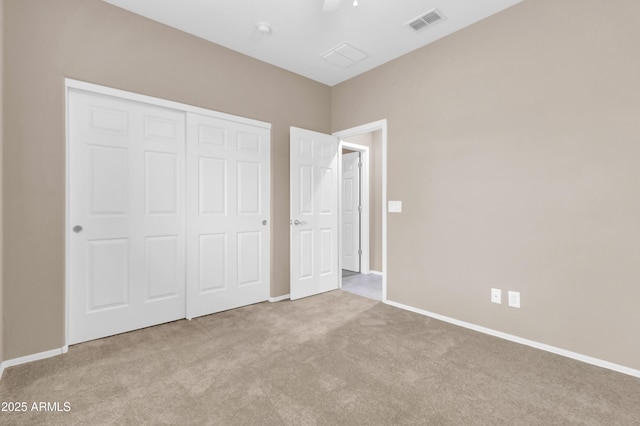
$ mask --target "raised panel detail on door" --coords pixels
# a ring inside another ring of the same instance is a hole
[[[330,215],[334,213],[333,209],[335,205],[334,197],[336,196],[336,190],[333,186],[335,181],[334,176],[334,169],[322,167],[319,169],[320,173],[320,180],[317,191],[320,193],[320,208],[319,213],[325,215]]]
[[[237,189],[238,213],[243,215],[247,214],[260,215],[260,178],[261,176],[259,163],[238,161],[237,166]]]
[[[151,140],[166,140],[175,141],[177,134],[176,121],[154,116],[145,116],[145,138]]]
[[[92,312],[103,309],[120,307],[128,305],[129,283],[129,249],[127,239],[110,239],[108,240],[96,240],[88,242],[89,254],[87,287],[89,292],[88,299],[87,312]]]
[[[188,138],[187,169],[196,172],[187,176],[187,251],[200,253],[196,261],[189,263],[187,273],[187,316],[191,318],[267,300],[270,289],[270,213],[269,194],[270,188],[269,129],[197,114],[189,113],[187,117]]]
[[[334,229],[320,229],[320,265],[319,274],[324,276],[332,274],[334,270],[333,266],[336,260],[334,255],[336,254],[334,240]]]
[[[226,134],[227,134],[226,129],[219,127],[211,126],[200,124],[198,127],[198,144],[203,145],[210,145],[224,147],[227,139]]]
[[[147,290],[147,301],[162,298],[179,296],[181,289],[177,284],[179,282],[178,275],[180,274],[179,241],[177,236],[162,236],[160,237],[147,237],[145,242],[146,244],[146,270],[148,271]]]
[[[260,136],[252,133],[238,132],[237,135],[237,143],[238,151],[254,152],[258,153],[260,150]]]
[[[299,168],[299,193],[298,197],[299,201],[299,212],[302,214],[312,214],[314,207],[314,194],[313,173],[314,171],[312,166],[300,165]]]
[[[145,166],[146,174],[145,179],[146,189],[145,193],[146,207],[146,213],[149,215],[165,215],[169,214],[174,215],[178,213],[178,193],[179,177],[178,156],[173,154],[154,152],[145,152]]]
[[[224,215],[227,211],[227,195],[226,160],[218,158],[206,157],[199,157],[199,163],[198,167],[199,175],[198,185],[199,197],[199,209],[200,215]]]
[[[226,277],[227,257],[227,238],[225,233],[217,234],[199,235],[199,254],[198,258],[199,270],[199,293],[204,293],[218,290],[225,289],[227,281]]]
[[[337,244],[338,222],[337,206],[338,202],[338,150],[338,139],[332,136],[292,127],[290,135],[290,206],[291,210],[290,221],[291,226],[290,239],[291,253],[290,262],[291,300],[338,288],[338,248]]]
[[[128,155],[128,151],[122,148],[100,147],[93,146],[88,148],[90,153],[90,159],[88,172],[90,177],[91,206],[90,215],[122,215],[126,214],[127,208],[127,188],[128,166],[127,161]]]
[[[238,286],[242,286],[255,284],[259,284],[261,280],[260,266],[261,254],[261,237],[259,232],[243,232],[237,234],[238,266]]]
[[[89,128],[94,131],[113,133],[122,136],[126,136],[128,132],[128,114],[126,110],[117,110],[92,106],[88,106],[87,110],[89,114]]]
[[[301,230],[299,234],[299,251],[298,249],[299,258],[298,279],[302,280],[312,278],[313,276],[314,251],[313,236],[313,232],[310,230]]]

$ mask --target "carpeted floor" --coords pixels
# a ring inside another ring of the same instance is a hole
[[[264,303],[188,321],[180,321],[73,346],[66,355],[6,369],[0,385],[0,400],[9,402],[57,402],[70,404],[70,412],[0,413],[0,424],[95,425],[107,424],[248,425],[640,425],[640,379],[634,378],[430,319],[342,291],[335,291],[293,302]]]

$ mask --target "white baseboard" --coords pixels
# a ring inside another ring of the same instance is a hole
[[[369,274],[372,274],[382,276],[383,274],[382,272],[374,270],[369,270]]]
[[[0,365],[0,379],[5,368],[40,360],[64,354],[68,352],[68,346],[64,346],[64,347],[25,356],[8,360],[3,361]]]
[[[525,345],[576,360],[632,376],[640,378],[640,370],[634,369],[610,362],[549,345],[502,332],[434,313],[392,301],[387,300],[383,303],[402,309],[426,316],[449,323],[513,342]]]
[[[272,297],[267,300],[271,303],[273,303],[285,300],[290,299],[290,294],[285,294],[287,295],[284,295],[276,297]]]

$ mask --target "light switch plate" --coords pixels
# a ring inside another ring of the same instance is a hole
[[[397,213],[402,212],[402,201],[389,201],[388,204],[388,212],[392,212]]]

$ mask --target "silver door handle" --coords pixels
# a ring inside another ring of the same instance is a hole
[[[82,232],[83,228],[82,226],[78,225],[77,225],[72,228],[73,232],[78,233]]]
[[[303,225],[307,223],[308,222],[303,221],[295,220],[293,221],[293,225]]]

